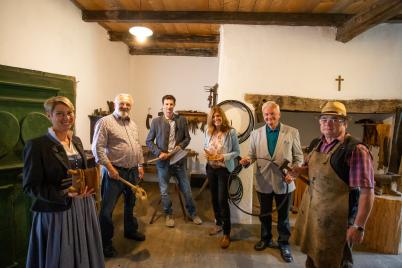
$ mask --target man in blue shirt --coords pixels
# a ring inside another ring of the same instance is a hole
[[[280,116],[280,107],[274,101],[269,101],[263,104],[262,109],[263,117],[266,124],[262,127],[255,130],[251,133],[250,140],[250,144],[248,156],[244,158],[239,162],[244,165],[257,161],[256,176],[256,188],[261,210],[261,240],[254,246],[255,250],[259,251],[269,247],[274,247],[271,230],[272,228],[272,205],[274,197],[278,212],[278,245],[281,252],[281,255],[285,262],[292,262],[293,260],[288,240],[290,236],[290,226],[288,217],[291,201],[291,194],[295,189],[294,179],[289,175],[284,176],[279,167],[287,160],[293,165],[301,166],[303,159],[303,154],[301,148],[299,134],[298,130],[279,122]]]

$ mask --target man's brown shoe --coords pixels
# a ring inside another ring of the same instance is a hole
[[[217,234],[221,232],[222,231],[222,227],[218,225],[213,225],[215,226],[210,229],[209,230],[209,235],[211,235],[212,236]]]
[[[173,216],[174,215],[168,215],[170,214],[166,215],[165,221],[165,225],[168,227],[173,228],[175,226],[175,222]]]
[[[230,238],[229,235],[224,235],[221,240],[220,243],[221,248],[224,249],[228,248],[230,244],[231,240],[230,242]]]

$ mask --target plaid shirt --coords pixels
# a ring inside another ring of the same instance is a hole
[[[130,119],[121,119],[115,112],[98,120],[95,128],[92,146],[92,151],[95,158],[96,162],[102,165],[105,165],[109,162],[118,167],[129,168],[140,166],[144,163],[144,159],[142,149],[142,147],[139,142],[138,132],[138,128],[135,122]]]
[[[374,188],[374,173],[372,159],[371,155],[368,149],[363,145],[359,143],[353,151],[348,161],[350,169],[349,174],[349,188]],[[320,148],[320,152],[324,153],[328,153],[340,140],[336,139],[330,143],[327,143],[325,138],[323,135],[321,138],[322,144]]]

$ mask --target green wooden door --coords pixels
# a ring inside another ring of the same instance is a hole
[[[44,101],[51,96],[62,95],[67,97],[75,104],[75,77],[48,73],[0,65],[0,267],[25,267],[25,261],[27,250],[31,220],[30,205],[30,199],[22,191],[22,170],[23,166],[22,153],[25,142],[32,138],[45,134],[51,124],[45,115],[43,105]]]

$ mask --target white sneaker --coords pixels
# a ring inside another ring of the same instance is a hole
[[[173,215],[166,215],[165,221],[165,225],[168,227],[172,228],[176,225],[175,224],[174,220]]]
[[[199,216],[196,216],[192,217],[193,224],[194,223],[197,225],[201,225],[202,223],[202,221],[200,217]]]

